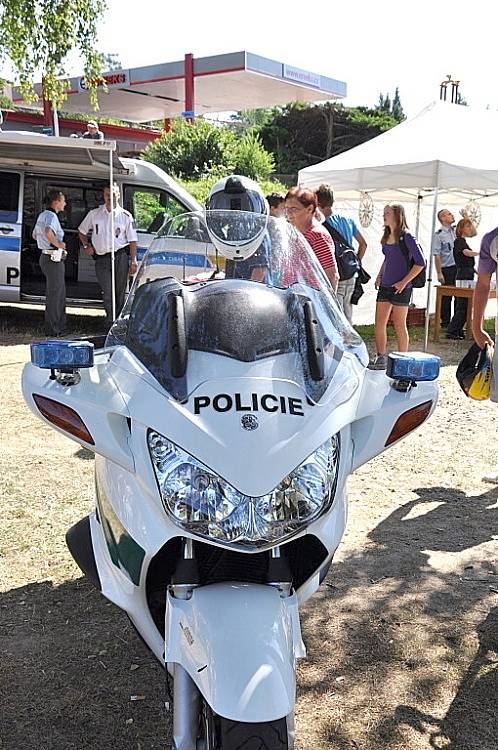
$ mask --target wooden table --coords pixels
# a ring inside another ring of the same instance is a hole
[[[442,298],[446,296],[463,297],[468,299],[466,325],[466,334],[467,338],[472,338],[472,323],[473,297],[475,288],[463,288],[446,285],[436,286],[436,303],[434,321],[434,333],[433,337],[434,341],[438,341],[440,332],[441,322],[441,310]],[[489,293],[489,299],[496,299],[496,289],[491,289]]]

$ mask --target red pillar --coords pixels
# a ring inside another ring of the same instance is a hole
[[[42,97],[43,105],[44,125],[48,127],[53,127],[53,122],[51,102],[45,98],[45,91],[44,82],[42,78]]]
[[[185,95],[185,111],[194,113],[194,76],[193,53],[186,53],[184,60],[184,73]],[[192,122],[193,118],[191,117],[187,117],[188,121]]]

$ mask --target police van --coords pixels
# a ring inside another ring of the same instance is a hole
[[[59,189],[65,194],[67,203],[65,211],[59,214],[68,253],[65,266],[67,304],[75,306],[95,306],[101,302],[101,291],[96,278],[93,258],[84,254],[78,238],[78,226],[89,211],[103,203],[102,188],[112,180],[120,186],[121,205],[133,215],[138,236],[138,260],[142,258],[160,227],[170,218],[186,212],[200,210],[200,205],[180,186],[157,166],[141,160],[120,158],[116,155],[114,142],[52,137],[30,133],[0,132],[0,302],[40,303],[45,299],[45,279],[39,265],[40,253],[31,235],[38,215],[44,208],[44,198],[50,189]],[[186,256],[183,248],[168,248],[168,261],[172,266],[172,275],[186,267],[193,274],[199,271],[197,257]]]

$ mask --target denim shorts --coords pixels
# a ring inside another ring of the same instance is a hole
[[[396,293],[396,289],[392,286],[379,286],[377,297],[377,302],[387,302],[395,306],[408,306],[411,299],[412,287],[410,286],[406,287],[401,293]]]

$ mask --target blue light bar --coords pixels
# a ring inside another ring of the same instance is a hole
[[[412,382],[431,381],[436,380],[439,375],[440,367],[440,357],[433,355],[419,352],[401,353],[394,352],[388,355],[388,361],[386,371],[387,376],[395,380],[409,381]]]
[[[92,367],[94,363],[94,345],[89,342],[53,341],[31,343],[31,362],[38,367],[45,369],[62,369],[67,368],[71,369],[88,368]]]

